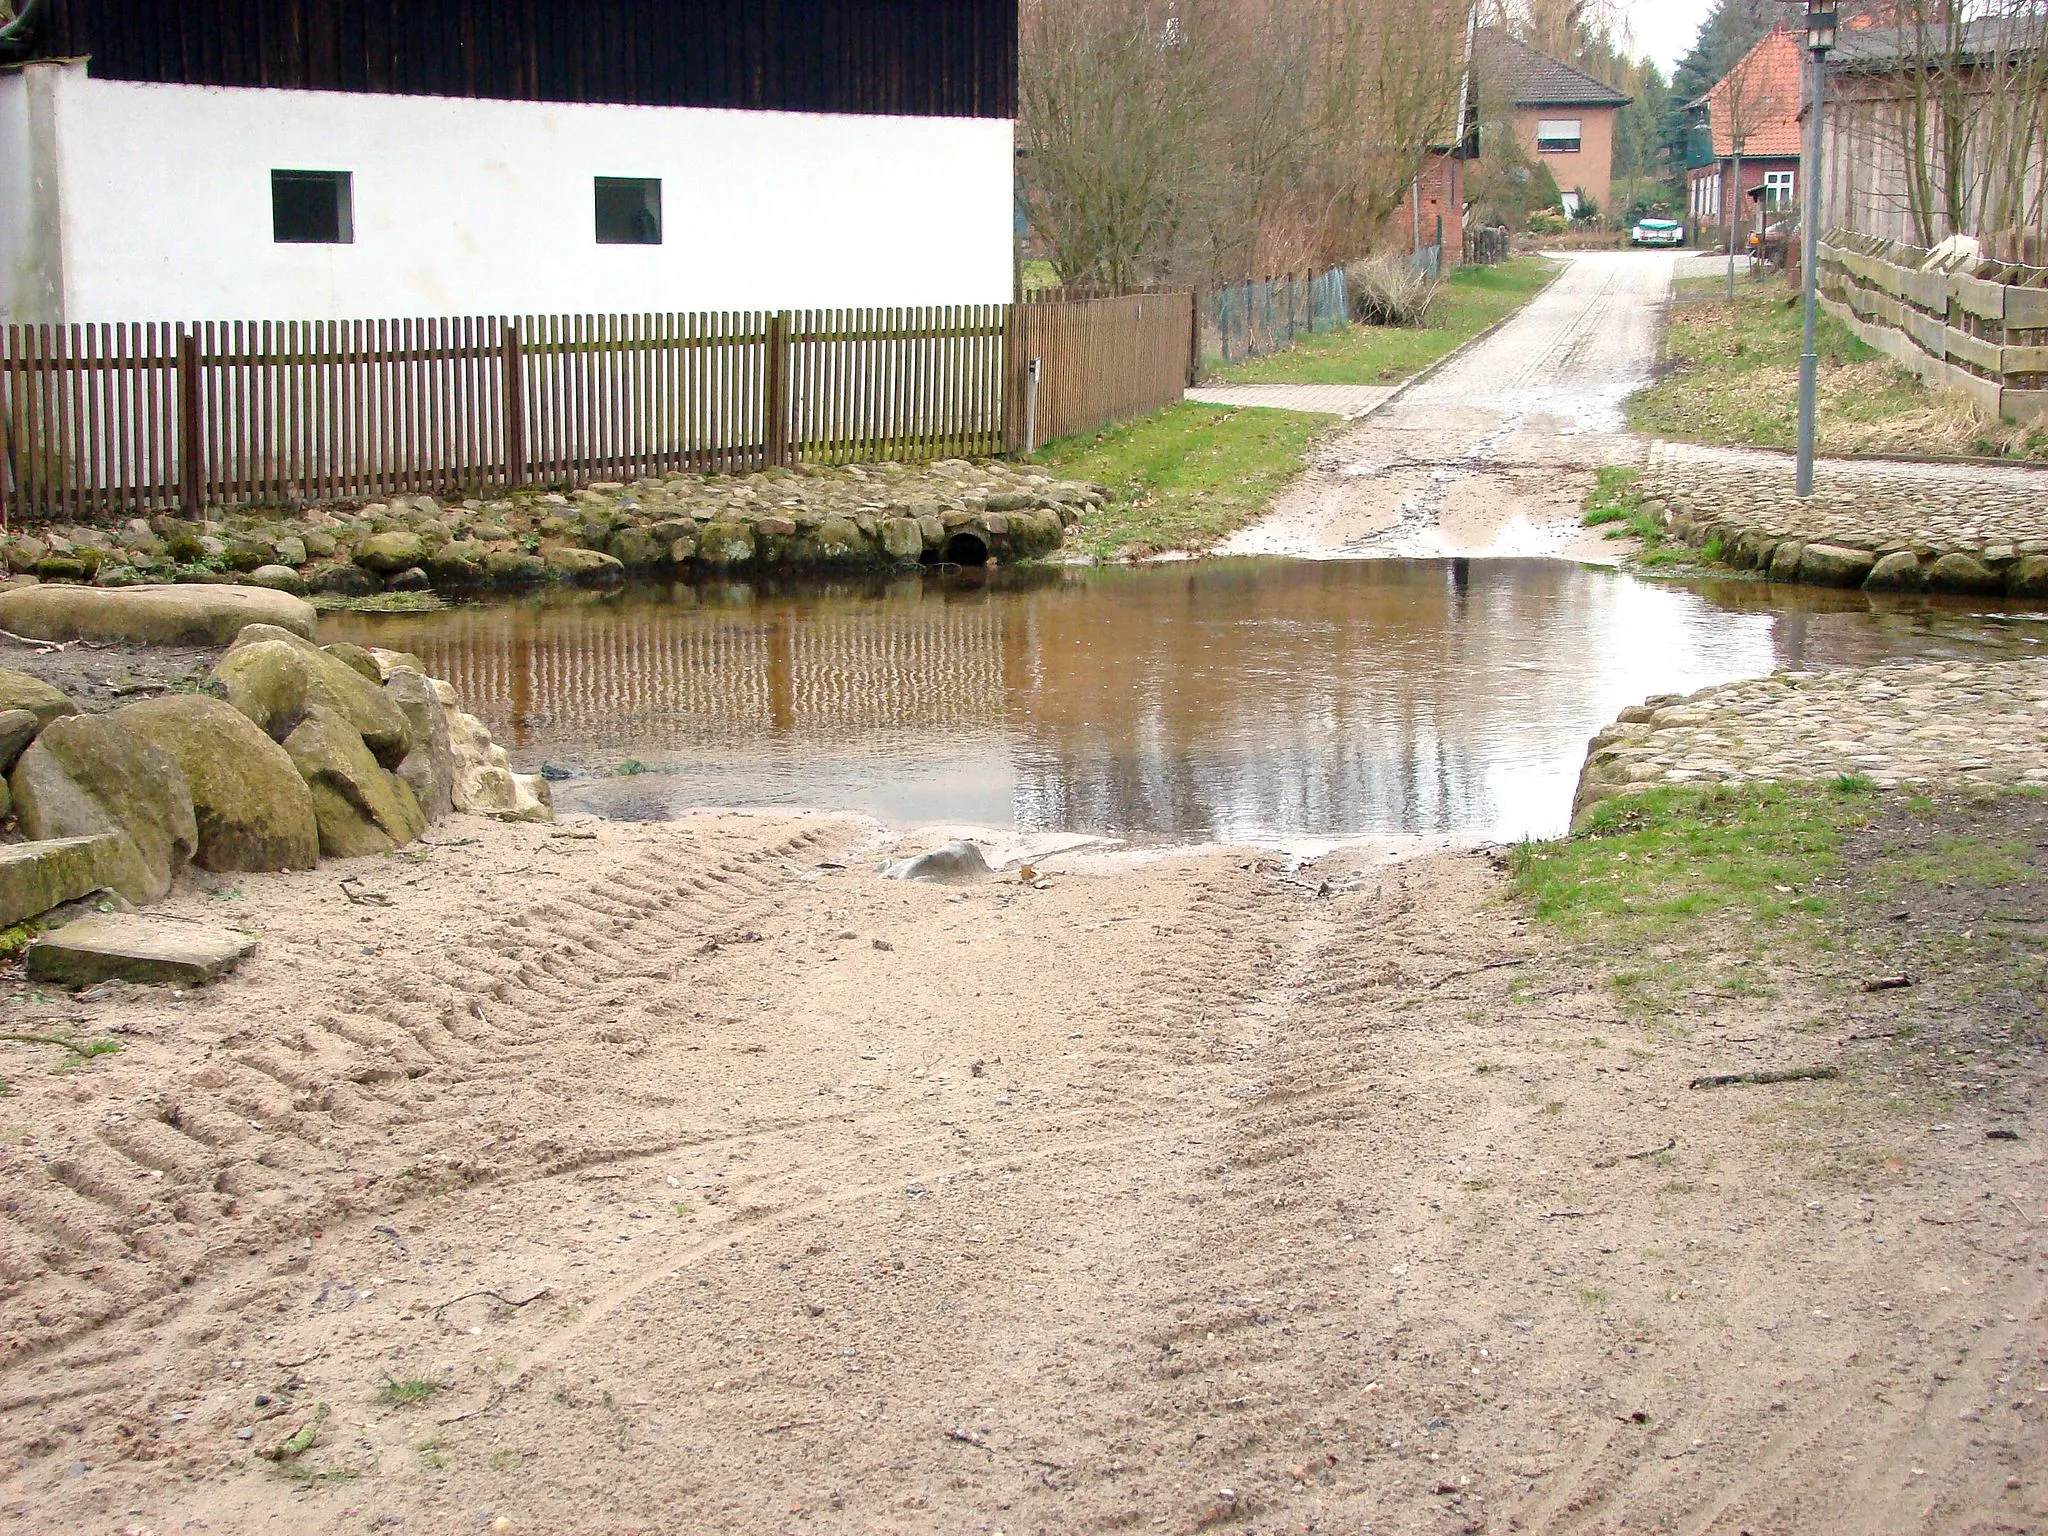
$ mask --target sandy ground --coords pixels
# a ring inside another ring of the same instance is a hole
[[[1555,555],[1610,563],[1617,546],[1581,527],[1581,501],[1597,466],[1638,463],[1646,446],[1626,432],[1623,402],[1650,379],[1675,263],[1687,259],[1660,252],[1570,253],[1564,273],[1499,331],[1322,448],[1268,516],[1225,542],[1219,554],[1285,554],[1320,558]]]
[[[1234,850],[1045,868],[1047,883],[952,890],[876,879],[877,832],[857,820],[722,813],[656,826],[509,827],[457,818],[406,857],[186,888],[165,911],[254,930],[262,945],[240,975],[201,993],[44,997],[7,987],[8,1026],[118,1032],[121,1051],[72,1068],[50,1047],[7,1045],[0,1113],[0,1532],[229,1532],[1938,1531],[2048,1530],[2039,1086],[1966,1065],[1951,1088],[1849,1035],[1882,1031],[1898,1005],[1827,974],[1648,1028],[1514,909],[1482,852],[1380,862],[1340,851],[1302,872]],[[1843,1082],[1688,1092],[1695,1073],[1849,1061]],[[324,1404],[331,1412],[302,1456],[262,1459]]]

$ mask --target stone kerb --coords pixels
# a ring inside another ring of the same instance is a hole
[[[1574,801],[1573,825],[1583,826],[1594,807],[1611,798],[1668,786],[1823,781],[1854,774],[1885,788],[1912,782],[2048,787],[2048,659],[1983,663],[1899,661],[1819,673],[1793,672],[1709,688],[1685,697],[1661,695],[1629,708],[1591,740]]]
[[[1653,445],[1641,485],[1645,505],[1674,540],[1702,550],[1733,568],[1759,571],[1770,579],[1878,591],[1931,591],[2048,598],[2048,473],[2023,469],[1859,461],[1825,461],[1818,470],[1814,496],[1803,502],[1794,495],[1794,466],[1786,455],[1661,442]]]

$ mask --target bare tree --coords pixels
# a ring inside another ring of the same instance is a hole
[[[1033,219],[1066,281],[1126,284],[1157,277],[1230,278],[1326,265],[1361,253],[1379,237],[1421,168],[1430,145],[1456,141],[1469,0],[1222,0],[1036,0],[1025,7],[1021,110],[1026,185]]]

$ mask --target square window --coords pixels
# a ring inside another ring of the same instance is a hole
[[[1582,146],[1582,121],[1578,119],[1561,120],[1539,120],[1537,125],[1536,146],[1539,153],[1579,153]]]
[[[352,200],[352,173],[343,171],[272,170],[273,237],[276,243],[353,243]]]
[[[601,244],[657,245],[662,243],[661,181],[657,178],[596,177],[595,185],[596,241]]]

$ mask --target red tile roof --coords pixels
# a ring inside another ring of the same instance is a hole
[[[1789,30],[1779,28],[1757,43],[1706,95],[1716,157],[1733,155],[1735,129],[1741,128],[1743,155],[1752,157],[1797,156],[1801,151],[1800,118],[1804,97],[1802,44]]]

